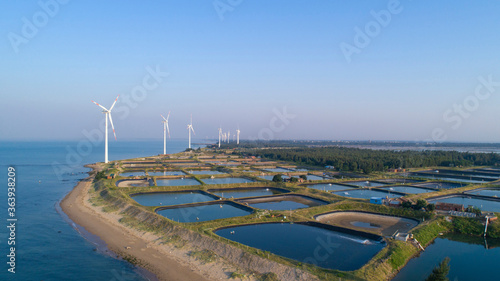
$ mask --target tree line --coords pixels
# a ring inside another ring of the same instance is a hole
[[[430,166],[455,166],[459,167],[480,166],[492,166],[500,163],[500,155],[495,153],[475,153],[451,151],[406,151],[376,150],[355,148],[335,147],[320,147],[316,148],[272,148],[251,150],[247,154],[274,160],[291,161],[299,165],[318,166],[333,166],[336,170],[358,172],[370,173],[374,171],[385,171],[388,169],[429,167]]]

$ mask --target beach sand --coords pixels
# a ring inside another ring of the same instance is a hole
[[[77,185],[60,203],[62,209],[72,221],[84,228],[89,232],[100,237],[111,251],[122,257],[134,257],[142,267],[154,274],[160,280],[191,280],[195,281],[208,280],[228,280],[231,272],[238,271],[237,268],[219,259],[215,262],[205,263],[189,256],[189,247],[178,248],[169,244],[161,244],[159,236],[129,228],[119,223],[120,215],[112,213],[103,212],[100,207],[93,206],[89,201],[90,196],[89,191],[92,185],[93,175],[81,181]],[[100,170],[95,166],[89,166],[95,169]]]

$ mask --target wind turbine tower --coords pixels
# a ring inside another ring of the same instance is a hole
[[[218,130],[218,135],[219,139],[218,146],[220,149],[221,137],[222,133],[222,129],[220,127]]]
[[[187,127],[188,131],[188,135],[189,135],[188,140],[189,144],[188,142],[188,148],[191,149],[191,131],[192,131],[194,135],[195,133],[192,123],[192,114],[191,116],[191,120],[190,125],[189,123]]]
[[[102,108],[104,110],[102,111],[105,115],[105,163],[108,163],[108,117],[111,124],[111,125],[115,139],[116,141],[116,135],[114,127],[112,120],[111,111],[115,105],[119,96],[120,95],[118,95],[109,110],[92,100],[92,102]]]
[[[166,140],[167,134],[168,132],[168,137],[170,138],[168,122],[169,117],[170,113],[170,111],[167,116],[167,118],[163,117],[163,115],[160,116],[163,118],[162,124],[163,122],[164,126],[164,146],[163,153],[165,156],[166,152]]]
[[[237,134],[237,145],[239,145],[240,130],[238,129],[236,130]]]
[[[228,129],[227,136],[227,143],[231,142],[230,141],[230,136],[231,138],[230,132]]]

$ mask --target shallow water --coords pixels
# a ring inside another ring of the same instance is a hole
[[[333,193],[337,195],[346,197],[364,199],[369,199],[372,197],[381,197],[385,198],[387,196],[390,198],[395,198],[402,197],[402,195],[386,192],[375,190],[370,190],[365,188],[363,189],[356,189],[344,191],[340,191],[334,192]]]
[[[500,201],[492,201],[481,199],[473,198],[469,198],[465,195],[466,196],[455,196],[447,198],[441,199],[437,199],[427,200],[430,202],[441,202],[459,204],[463,204],[466,209],[468,205],[472,205],[484,211],[496,212],[500,212]]]
[[[140,204],[144,206],[164,206],[204,202],[216,200],[212,197],[208,195],[197,192],[151,192],[153,193],[141,194],[135,195],[130,197]]]
[[[147,173],[151,176],[174,176],[187,175],[184,172],[180,171],[164,171],[160,172],[149,172]]]
[[[215,191],[211,192],[218,196],[226,198],[239,198],[250,197],[263,196],[281,194],[282,192],[273,189],[263,188],[256,188],[254,189],[249,189],[233,190],[235,189],[223,190],[222,190]]]
[[[351,186],[350,186],[335,184],[315,184],[313,185],[307,185],[308,188],[311,188],[324,191],[334,191],[351,189],[355,188]]]
[[[246,210],[235,206],[231,204],[223,203],[220,204],[204,205],[189,207],[174,208],[170,209],[159,210],[157,213],[170,219],[174,221],[183,222],[187,223],[192,222],[204,221],[234,217],[250,215],[253,211]]]
[[[156,180],[157,186],[183,186],[200,185],[200,183],[195,179],[189,178],[185,178],[183,179],[158,179]]]
[[[202,181],[206,184],[224,184],[243,183],[248,183],[253,182],[253,180],[242,178],[229,177],[227,178],[220,178],[206,179],[202,179]]]
[[[407,186],[393,186],[389,187],[379,187],[382,189],[390,191],[394,191],[406,193],[411,194],[418,194],[423,193],[436,192],[435,190],[431,190],[422,188]]]

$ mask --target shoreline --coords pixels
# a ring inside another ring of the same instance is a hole
[[[119,223],[120,215],[116,214],[103,212],[100,207],[93,206],[89,201],[89,193],[95,173],[99,170],[98,164],[86,165],[92,169],[87,177],[79,182],[59,203],[62,211],[76,225],[92,235],[96,236],[105,243],[105,247],[111,252],[126,260],[131,259],[138,262],[134,266],[148,271],[159,280],[185,280],[202,281],[229,278],[227,271],[232,269],[236,270],[233,266],[217,261],[207,264],[198,261],[194,258],[189,257],[189,249],[178,249],[173,246],[161,243],[159,236],[129,228]],[[149,273],[145,277],[151,277]]]

